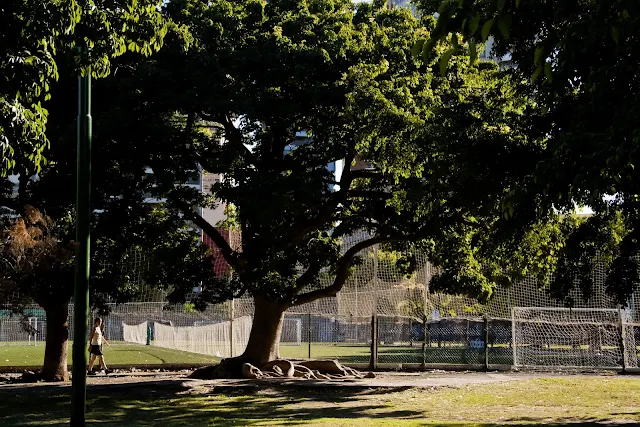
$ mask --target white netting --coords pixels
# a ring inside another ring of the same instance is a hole
[[[342,363],[369,363],[371,356],[371,347],[375,336],[379,345],[376,360],[383,364],[447,364],[466,365],[487,363],[484,347],[489,346],[488,361],[492,364],[513,364],[511,310],[515,307],[541,307],[562,308],[565,302],[552,299],[546,290],[541,290],[534,279],[528,278],[509,289],[498,288],[487,305],[462,296],[431,292],[430,283],[437,270],[421,252],[414,253],[417,270],[406,278],[394,264],[400,254],[373,247],[361,253],[363,260],[336,296],[290,308],[285,314],[281,340],[283,357],[339,358]],[[142,253],[133,251],[124,257],[118,268],[143,291],[128,304],[110,304],[110,315],[104,316],[105,336],[114,344],[131,342],[146,343],[147,332],[137,331],[135,337],[125,337],[125,326],[148,324],[152,344],[177,350],[174,361],[190,352],[225,357],[241,354],[246,344],[254,311],[254,301],[247,296],[220,304],[210,305],[205,311],[197,311],[192,304],[166,305],[167,291],[146,286],[142,280],[149,263]],[[625,312],[623,332],[615,338],[609,325],[591,335],[594,323],[612,324],[599,318],[576,317],[561,327],[550,322],[546,329],[529,327],[522,339],[535,343],[524,345],[535,365],[564,366],[569,362],[584,367],[619,367],[612,350],[624,338],[624,360],[627,367],[637,366],[640,340],[640,298],[635,294]],[[605,270],[598,266],[594,273],[594,285],[591,297],[586,300],[578,289],[570,293],[575,309],[618,309],[614,302],[605,292]],[[20,318],[0,309],[0,346],[27,345],[33,340],[20,324]],[[46,339],[46,315],[40,307],[28,307],[28,315],[37,318],[36,335],[38,344]],[[174,328],[211,328],[209,333],[181,333],[169,337],[156,334],[163,326]],[[365,232],[344,239],[342,251],[369,237]],[[214,268],[219,277],[228,277],[232,272],[219,257]],[[224,234],[234,248],[241,249],[240,233]],[[547,362],[541,361],[542,353],[534,348],[538,342],[548,341],[552,338],[550,345],[543,345]],[[329,286],[334,278],[327,272],[321,279],[321,286]],[[600,356],[592,335],[602,335]],[[233,341],[226,330],[233,318]],[[70,339],[73,339],[73,322],[70,316]],[[4,364],[12,364],[13,359],[5,358]],[[194,283],[194,292],[198,291],[200,283]],[[185,364],[194,359],[185,356]]]
[[[154,338],[153,345],[160,347],[195,353],[210,355],[222,358],[242,354],[247,344],[251,327],[251,317],[244,316],[233,320],[233,327],[230,321],[198,326],[173,326],[155,323],[154,328]],[[233,344],[230,338],[233,333]]]
[[[633,316],[630,307],[622,312],[623,324],[622,322],[625,354],[624,355],[626,367],[635,368],[640,367],[640,319]]]
[[[0,317],[0,345],[44,345],[46,323],[36,317],[31,317],[21,320],[14,315],[13,317]]]
[[[623,368],[624,356],[621,350],[621,322],[618,310],[598,309],[575,309],[529,308],[518,307],[513,309],[514,363],[515,367],[564,368]]]
[[[281,343],[291,345],[301,345],[302,341],[302,320],[294,318],[284,318],[282,327],[281,336]]]
[[[122,328],[123,340],[126,342],[141,344],[146,344],[147,340],[148,330],[148,323],[146,321],[136,325],[129,325],[123,322],[122,323]]]

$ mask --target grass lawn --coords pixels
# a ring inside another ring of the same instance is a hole
[[[202,383],[173,380],[92,386],[88,391],[88,425],[113,426],[154,425],[171,426],[355,426],[359,427],[398,426],[482,427],[515,424],[534,425],[602,425],[613,422],[640,423],[640,379],[619,377],[567,377],[487,384],[458,388],[440,388],[432,390],[410,389],[395,391],[383,389],[360,391],[343,387],[311,388],[307,387],[242,389],[204,387]],[[0,423],[3,427],[61,425],[68,423],[70,387],[32,385],[16,387],[0,387]]]
[[[484,350],[478,349],[455,347],[427,347],[424,356],[419,342],[412,346],[406,345],[380,345],[378,352],[378,363],[385,364],[420,364],[423,360],[428,364],[443,364],[460,365],[484,363]],[[146,346],[115,341],[111,347],[104,347],[106,362],[111,365],[148,365],[153,366],[171,364],[187,364],[198,365],[219,362],[217,357],[152,346]],[[323,343],[311,343],[311,358],[336,358],[345,364],[368,364],[370,357],[370,346],[339,343]],[[0,342],[0,366],[41,366],[44,356],[44,343],[40,343],[36,346],[20,345],[7,345]],[[300,358],[308,358],[310,348],[306,342],[299,345],[281,344],[281,357]],[[510,365],[513,361],[511,349],[506,347],[489,348],[489,363]],[[551,351],[548,355],[541,354],[539,358],[550,357],[557,365],[559,358],[566,357],[566,365],[573,365],[577,356],[575,350],[566,350],[566,354]],[[607,359],[602,362],[605,367],[616,363]],[[69,363],[71,363],[71,351],[69,351]]]
[[[198,364],[217,363],[220,359],[216,357],[151,346],[114,342],[110,347],[104,346],[105,359],[108,365],[152,365],[175,364]],[[18,345],[0,345],[0,366],[38,366],[43,363],[45,346],[43,342],[36,346]],[[69,346],[68,361],[71,366],[72,349],[72,344],[70,341]]]
[[[426,363],[452,364],[484,364],[484,350],[458,347],[427,347],[424,357],[420,342],[412,346],[406,345],[380,345],[378,349],[378,363],[386,363],[393,364],[406,363],[419,364],[423,362],[423,356]],[[356,345],[325,343],[311,343],[311,358],[337,358],[343,363],[368,363],[370,358],[370,347],[366,345]],[[510,364],[514,361],[510,348],[498,347],[489,349],[489,364]],[[306,342],[299,346],[287,345],[280,345],[281,353],[283,357],[307,358],[309,354],[309,347]]]
[[[111,347],[104,346],[105,359],[109,365],[126,365],[205,364],[220,361],[215,357],[171,349],[118,342],[114,342]],[[354,363],[365,364],[369,362],[370,346],[324,343],[311,343],[311,358],[337,358],[344,364]],[[44,357],[44,343],[40,343],[36,346],[20,345],[4,345],[0,344],[0,366],[40,366]],[[473,363],[482,364],[484,355],[483,350],[447,347],[441,348],[432,347],[426,349],[426,363],[466,364]],[[402,345],[392,346],[383,344],[379,348],[378,363],[422,363],[423,356],[420,344],[414,346]],[[298,345],[281,345],[281,357],[307,358],[309,353],[308,343]],[[490,349],[490,363],[501,364],[510,364],[512,360],[511,351],[506,348]],[[68,359],[71,365],[71,350]]]

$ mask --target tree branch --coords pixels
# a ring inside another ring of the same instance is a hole
[[[387,199],[391,199],[393,196],[391,193],[383,191],[363,190],[349,190],[347,194],[348,197],[363,198]]]
[[[219,129],[224,130],[225,138],[231,143],[240,151],[241,155],[247,159],[253,164],[255,164],[257,160],[255,156],[244,144],[242,135],[238,129],[233,124],[226,114],[216,117],[202,111],[198,113],[204,119],[212,122],[221,124],[223,127],[215,126]]]
[[[346,154],[344,161],[344,167],[340,181],[340,191],[348,191],[350,187],[354,177],[353,173],[357,171],[352,171],[352,164],[355,158],[356,154],[355,150],[351,150]]]
[[[191,208],[181,204],[180,209],[186,217],[190,219],[210,237],[220,251],[226,262],[233,268],[240,273],[242,270],[242,263],[238,253],[234,251],[226,240],[218,230],[202,217],[202,216],[195,212]]]
[[[218,169],[203,156],[199,154],[196,154],[196,158],[198,162],[203,169],[208,172],[213,172],[217,170]]]
[[[296,281],[296,286],[294,290],[294,295],[303,290],[306,286],[310,284],[314,277],[320,272],[320,268],[318,264],[315,264],[308,267],[304,273],[300,275]]]
[[[195,121],[195,113],[192,111],[190,111],[187,116],[187,120],[185,125],[184,134],[184,146],[186,147],[189,143],[189,138],[193,129]]]
[[[385,241],[385,240],[379,236],[359,242],[345,252],[345,254],[339,259],[336,270],[336,276],[333,283],[328,287],[308,292],[300,295],[296,297],[293,306],[296,306],[312,302],[318,299],[328,297],[334,296],[341,290],[349,275],[349,268],[354,257],[362,250]]]
[[[336,183],[340,186],[339,192],[335,193],[335,203],[326,203],[317,215],[311,218],[304,224],[302,226],[300,230],[292,236],[290,240],[293,245],[299,244],[307,233],[314,230],[324,223],[331,220],[335,212],[336,207],[347,198],[347,193],[353,180],[351,166],[356,155],[355,150],[350,150],[345,157],[344,169],[340,181]]]
[[[350,175],[352,179],[361,178],[382,178],[383,174],[380,172],[376,170],[364,169],[359,169],[361,170],[357,170],[351,171]]]

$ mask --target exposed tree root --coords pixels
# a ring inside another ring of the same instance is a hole
[[[375,376],[372,372],[364,373],[342,365],[336,360],[294,360],[280,359],[269,362],[259,368],[239,358],[224,359],[219,365],[205,367],[198,369],[191,374],[189,378],[202,379],[258,379],[281,378],[297,378],[327,380],[336,379],[353,379],[374,378]]]

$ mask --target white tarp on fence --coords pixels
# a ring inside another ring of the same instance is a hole
[[[122,324],[123,332],[123,340],[126,342],[130,342],[144,345],[147,341],[147,335],[148,323],[146,321],[136,325],[128,325],[123,322]]]
[[[240,355],[246,347],[251,329],[251,316],[244,316],[233,320],[233,328],[230,321],[200,326],[181,326],[176,327],[155,323],[153,345],[161,347],[220,357],[228,357]],[[230,330],[233,329],[233,345],[231,341]],[[233,354],[231,354],[231,346],[233,346]]]

